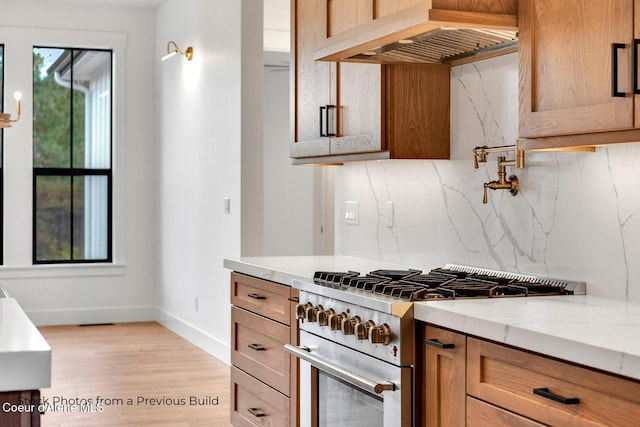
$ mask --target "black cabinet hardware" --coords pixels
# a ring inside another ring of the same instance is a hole
[[[267,416],[257,408],[248,408],[248,412],[250,412],[253,416],[258,417],[262,417]]]
[[[533,393],[546,398],[566,405],[577,404],[580,402],[580,398],[566,398],[550,392],[548,388],[537,388],[533,389]]]
[[[625,48],[625,44],[621,43],[612,43],[612,49],[611,54],[612,56],[611,77],[612,97],[625,97],[625,93],[618,90],[618,50]]]
[[[634,94],[640,94],[640,89],[638,86],[638,48],[640,44],[640,39],[634,37],[632,45],[632,58],[633,68],[632,72],[633,86],[633,90]]]
[[[248,347],[256,351],[265,351],[266,349],[258,344],[249,344]]]
[[[320,106],[320,118],[319,122],[320,130],[320,137],[329,137],[336,136],[336,133],[329,131],[329,114],[331,109],[335,109],[337,107],[334,105],[326,105],[324,106]]]
[[[263,300],[267,298],[263,295],[258,294],[254,293],[250,293],[249,295],[248,293],[248,297],[250,297],[259,300]]]
[[[425,339],[425,344],[441,349],[453,349],[455,344],[451,343],[442,343],[440,342],[436,339]]]

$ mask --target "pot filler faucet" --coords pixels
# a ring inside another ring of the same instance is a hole
[[[524,159],[524,151],[517,148],[517,145],[512,145],[508,146],[503,146],[495,147],[481,146],[473,148],[474,160],[474,168],[479,169],[479,163],[486,163],[487,159],[487,154],[494,153],[508,153],[512,151],[516,154],[516,158],[508,161],[504,155],[497,157],[498,167],[498,179],[484,184],[483,204],[487,204],[488,200],[487,189],[495,190],[500,189],[509,190],[510,195],[515,196],[519,190],[519,181],[515,175],[510,175],[508,179],[506,177],[506,167],[509,166],[520,168],[524,168],[525,164]]]

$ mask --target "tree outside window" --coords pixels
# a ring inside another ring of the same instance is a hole
[[[112,258],[112,51],[102,50],[35,47],[33,53],[33,197],[34,214],[33,235],[33,263],[109,262]]]

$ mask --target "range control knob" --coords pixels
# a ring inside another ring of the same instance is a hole
[[[384,324],[378,326],[374,326],[370,328],[369,335],[369,341],[373,344],[381,344],[385,346],[390,344],[393,334],[388,324],[384,323]]]
[[[375,326],[375,323],[371,320],[366,321],[368,322],[362,322],[358,323],[355,327],[355,334],[357,339],[360,340],[367,340],[369,336],[369,329]]]
[[[361,320],[359,316],[355,316],[350,318],[349,317],[343,318],[343,319],[341,323],[341,329],[344,335],[353,335],[355,331],[355,325],[361,322]]]
[[[324,311],[323,307],[320,305],[314,307],[310,304],[306,309],[306,319],[310,322],[312,323],[317,321],[317,316],[319,311]]]
[[[303,321],[306,317],[306,311],[307,307],[312,307],[311,303],[307,302],[309,303],[303,304],[297,304],[296,307],[296,315],[297,319],[303,319]]]
[[[329,325],[331,330],[341,330],[342,324],[342,320],[348,318],[348,315],[343,312],[339,314],[334,313],[330,315],[329,316],[328,321],[329,319]]]
[[[331,309],[327,310],[319,311],[317,315],[317,318],[319,326],[327,326],[329,323],[329,318],[330,316],[335,314],[335,313],[334,309]]]

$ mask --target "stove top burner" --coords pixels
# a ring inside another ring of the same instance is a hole
[[[344,272],[315,272],[314,277],[314,283],[321,285],[344,289],[352,288],[371,293],[409,301],[421,301],[435,299],[477,298],[518,297],[549,295],[562,295],[571,293],[559,282],[538,280],[532,276],[509,274],[499,276],[490,270],[480,271],[462,271],[450,268],[435,268],[425,274],[420,270],[374,270],[364,276],[357,272],[352,271]]]

